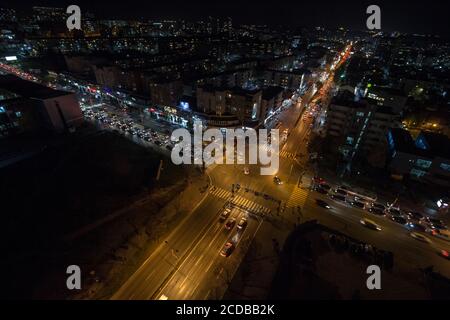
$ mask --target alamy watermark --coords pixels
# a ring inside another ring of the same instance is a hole
[[[187,129],[181,128],[177,129],[172,132],[171,141],[176,143],[171,153],[171,159],[173,163],[177,165],[184,164],[195,164],[208,166],[212,164],[235,164],[235,149],[237,157],[236,164],[261,164],[260,175],[273,175],[278,171],[279,165],[279,129],[270,129],[270,136],[267,129],[259,129],[258,132],[254,129],[250,128],[242,129],[224,129],[225,133],[218,129],[212,128],[203,131],[203,126],[201,121],[194,121],[193,137]],[[248,162],[246,156],[248,152]]]
[[[366,19],[366,25],[369,30],[380,30],[381,28],[381,10],[379,6],[377,5],[371,5],[367,7],[366,12],[366,13],[371,15]]]

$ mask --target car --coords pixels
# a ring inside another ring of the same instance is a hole
[[[220,221],[222,222],[226,220],[229,216],[231,212],[231,209],[229,208],[225,208],[225,209],[221,214],[219,218]]]
[[[275,184],[279,185],[283,184],[282,183],[281,179],[277,176],[275,176],[274,179]]]
[[[390,220],[397,223],[404,225],[408,222],[407,219],[401,216],[398,216],[394,215],[390,217]]]
[[[443,221],[438,219],[433,218],[429,218],[429,220],[433,229],[447,229],[447,227]]]
[[[365,203],[355,200],[351,202],[351,205],[358,208],[363,209],[364,209],[365,205]]]
[[[346,202],[346,197],[342,195],[334,194],[330,196],[332,197],[331,198],[334,200],[338,200],[344,202]]]
[[[245,175],[248,175],[250,172],[248,167],[245,167],[243,172],[244,172]]]
[[[341,188],[339,188],[335,190],[335,194],[337,194],[345,196],[347,195],[347,191]]]
[[[398,208],[391,207],[387,209],[387,213],[392,216],[402,216],[402,214],[399,208]]]
[[[409,212],[408,211],[407,216],[409,220],[420,221],[424,217],[421,213],[417,212]]]
[[[236,223],[236,219],[234,218],[230,218],[232,219],[229,219],[225,225],[225,229],[230,230],[233,228]]]
[[[442,257],[448,260],[450,260],[450,254],[448,250],[442,249],[440,250],[438,250],[438,254]]]
[[[386,209],[384,205],[379,203],[372,203],[371,208],[375,208],[381,210],[385,211],[384,210]]]
[[[230,256],[233,251],[235,246],[234,245],[231,241],[227,241],[224,246],[220,252],[220,255],[224,257],[226,257]]]
[[[244,216],[239,222],[237,226],[238,229],[244,229],[247,225],[248,222],[246,218]]]
[[[408,222],[406,225],[408,229],[422,232],[426,232],[427,228],[424,226],[418,223],[414,222]]]
[[[369,207],[369,212],[376,215],[384,216],[385,214],[384,210],[380,209],[381,208],[372,207],[370,209]]]
[[[450,241],[450,231],[446,229],[432,229],[428,228],[425,230],[434,236],[437,237],[446,241]]]
[[[325,183],[321,183],[320,182],[319,187],[327,191],[329,191],[331,188],[331,186]]]
[[[314,183],[320,183],[318,184],[325,183],[325,180],[323,178],[316,176],[314,176],[313,179]]]
[[[328,191],[324,189],[320,186],[316,187],[315,191],[322,194],[328,194]]]
[[[328,209],[332,208],[328,205],[328,203],[320,199],[316,199],[316,204],[321,207]]]
[[[156,145],[160,146],[163,144],[158,140],[154,141],[154,142]]]
[[[425,218],[421,219],[420,223],[431,229],[447,229],[447,227],[443,221],[435,218],[429,217],[423,217]]]
[[[381,226],[380,226],[372,220],[365,218],[364,218],[360,220],[360,223],[366,227],[373,230],[377,231],[381,231],[382,230]]]
[[[422,242],[429,243],[431,242],[431,240],[425,236],[417,232],[412,232],[411,231],[410,236],[417,240]]]

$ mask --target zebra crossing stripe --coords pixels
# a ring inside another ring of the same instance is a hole
[[[297,187],[291,195],[286,204],[286,207],[292,207],[298,205],[303,206],[306,201],[308,194],[308,192],[302,189],[299,189]]]
[[[231,201],[236,205],[242,207],[249,211],[261,212],[266,214],[271,212],[272,211],[268,208],[264,207],[264,206],[254,202],[239,195],[238,195]],[[211,190],[211,194],[217,197],[226,199],[227,198],[231,195],[231,192],[227,190],[221,188],[218,188]]]

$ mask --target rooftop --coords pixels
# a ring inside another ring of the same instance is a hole
[[[73,93],[70,92],[55,90],[39,84],[30,81],[24,80],[18,77],[11,75],[4,75],[0,77],[0,88],[7,90],[16,94],[23,97],[43,100],[57,97],[67,95]]]
[[[263,88],[262,97],[263,99],[267,100],[271,99],[284,91],[284,88],[277,86],[271,86],[264,89]]]

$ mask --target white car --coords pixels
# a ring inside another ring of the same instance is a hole
[[[372,220],[365,218],[364,218],[360,220],[360,223],[366,227],[373,230],[380,231],[382,230],[380,226]]]
[[[239,222],[237,226],[238,229],[244,229],[247,225],[247,220],[244,216]]]
[[[424,236],[421,234],[417,232],[412,232],[411,231],[410,236],[419,241],[427,243],[430,243],[431,241],[428,237]]]

